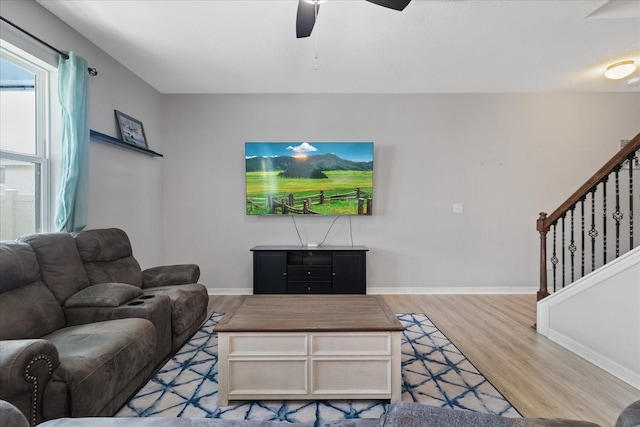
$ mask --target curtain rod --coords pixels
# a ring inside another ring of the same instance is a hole
[[[59,54],[65,59],[69,59],[69,55],[66,53],[60,50],[48,43],[36,36],[22,28],[12,22],[1,16],[0,15],[0,19],[33,39]],[[87,70],[90,76],[97,76],[98,72],[96,68],[89,67]]]

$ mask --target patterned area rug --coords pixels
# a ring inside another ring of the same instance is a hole
[[[234,402],[229,407],[218,407],[217,392],[217,334],[212,330],[224,315],[215,312],[192,338],[115,416],[201,417],[206,418],[272,420],[314,424],[320,427],[324,422],[356,418],[379,418],[389,404],[385,401],[318,401],[296,402],[290,401]],[[516,417],[521,416],[511,405],[443,334],[438,330],[424,314],[399,314],[398,318],[405,328],[401,342],[402,362],[402,401]]]

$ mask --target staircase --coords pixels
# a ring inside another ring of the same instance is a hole
[[[538,310],[537,329],[539,333],[548,337],[640,390],[640,246],[640,233],[635,229],[640,222],[640,132],[551,214],[541,213],[536,225],[540,238],[540,287],[538,293]]]

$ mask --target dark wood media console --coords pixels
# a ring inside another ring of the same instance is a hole
[[[253,294],[366,294],[366,254],[368,248],[361,246],[328,246],[316,247],[294,246],[257,246],[251,249],[253,253]]]

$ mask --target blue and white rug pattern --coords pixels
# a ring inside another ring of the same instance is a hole
[[[225,314],[214,313],[191,339],[115,416],[131,416],[190,417],[263,420],[313,424],[319,426],[327,422],[343,419],[366,418],[379,418],[389,404],[385,401],[314,401],[304,402],[282,401],[254,402],[234,402],[228,407],[218,407],[217,335],[213,329]],[[405,328],[402,339],[402,402],[418,402],[430,405],[517,417],[521,416],[511,405],[443,334],[438,330],[424,314],[401,314],[397,316]]]

